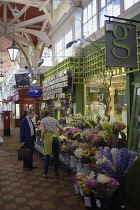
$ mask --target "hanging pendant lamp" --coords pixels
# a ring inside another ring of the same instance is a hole
[[[20,49],[17,47],[16,46],[14,40],[13,43],[14,44],[10,45],[12,46],[7,48],[11,61],[14,62],[16,59],[18,53]]]
[[[0,78],[0,83],[2,83],[4,79],[4,77],[1,71]]]

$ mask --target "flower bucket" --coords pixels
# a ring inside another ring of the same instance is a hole
[[[70,155],[70,165],[72,168],[76,168],[76,164],[75,157],[72,155]]]
[[[77,168],[77,172],[82,172],[82,166],[81,159],[77,159],[76,168]]]
[[[85,206],[89,208],[89,207],[92,208],[92,206],[90,196],[86,197],[88,196],[84,196],[84,198]]]
[[[89,193],[91,194],[84,194],[84,199],[86,208],[91,209],[97,209],[96,202],[95,201],[95,197],[93,193]]]
[[[80,194],[80,189],[78,185],[76,184],[74,184],[75,193],[78,194]]]
[[[59,154],[60,161],[64,162],[64,155],[63,154]]]
[[[83,164],[82,171],[83,176],[88,176],[89,175],[89,171],[88,164]]]
[[[121,209],[121,206],[125,205],[125,188],[126,176],[121,176],[123,177],[115,177],[115,178],[120,184],[120,185],[116,191],[114,192],[112,197],[113,201],[113,209],[116,210]]]
[[[117,148],[118,146],[118,137],[119,133],[114,133],[113,135],[112,133],[112,138],[110,146],[110,148]]]
[[[112,207],[112,196],[111,196],[107,198],[103,198],[96,196],[95,195],[96,205],[98,208],[98,209],[105,210],[114,210]]]
[[[80,196],[81,194],[82,198],[84,198],[84,194],[82,189],[83,188],[79,187],[80,191]]]
[[[70,165],[70,158],[69,154],[65,154],[64,158],[64,162],[66,165]]]

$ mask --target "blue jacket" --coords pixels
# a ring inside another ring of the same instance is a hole
[[[23,142],[27,142],[25,143],[29,146],[33,146],[35,140],[35,136],[34,139],[32,136],[31,138],[31,133],[28,121],[26,117],[24,117],[20,122],[20,142],[22,143]],[[34,132],[35,134],[35,128],[33,124]]]

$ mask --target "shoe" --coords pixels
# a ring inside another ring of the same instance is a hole
[[[33,164],[31,168],[33,169],[37,169],[39,167],[37,166],[33,166]]]
[[[59,173],[57,172],[56,171],[54,175],[56,176],[59,176]]]
[[[45,174],[43,174],[42,176],[43,178],[47,178],[49,177]]]
[[[32,171],[32,169],[30,168],[23,168],[23,170],[28,171]]]

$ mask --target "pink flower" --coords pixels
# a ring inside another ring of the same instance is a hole
[[[115,187],[115,188],[119,186],[120,185],[119,182],[115,179],[111,177],[108,185],[111,187]]]
[[[95,180],[86,180],[85,183],[87,186],[92,188],[96,186],[97,185],[97,181]]]

